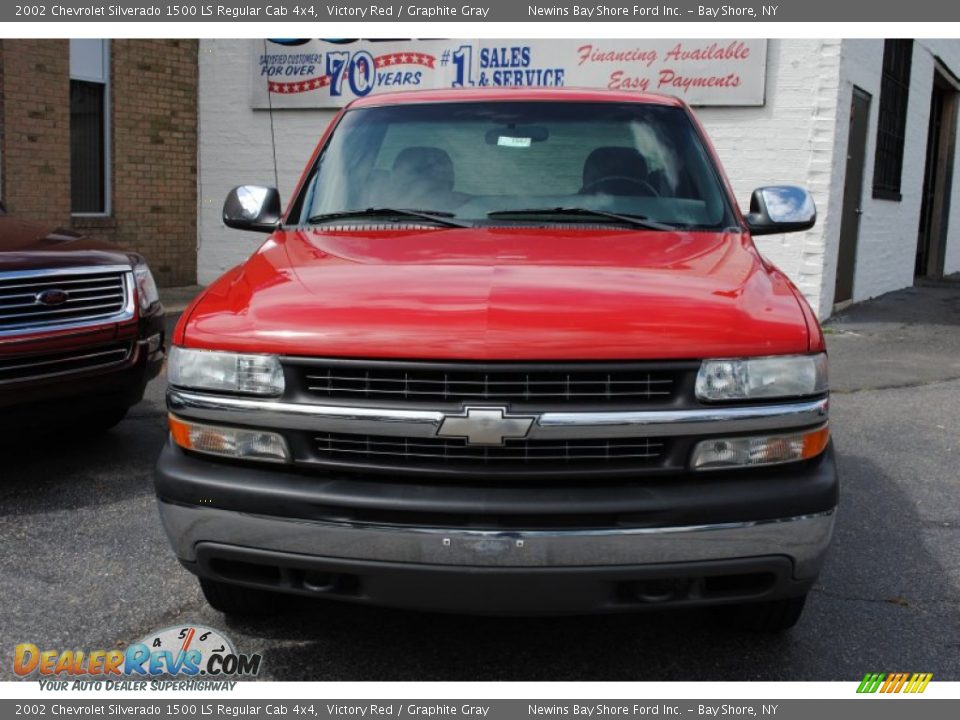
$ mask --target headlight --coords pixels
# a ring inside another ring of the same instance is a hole
[[[168,377],[170,384],[179,387],[207,390],[278,396],[284,392],[284,377],[279,359],[273,355],[244,354],[190,349],[174,346],[170,351],[168,366]]]
[[[146,263],[140,263],[134,266],[134,275],[138,290],[139,304],[141,312],[145,312],[155,303],[159,301],[159,294],[157,286],[150,270]]]
[[[809,459],[817,456],[826,449],[829,439],[829,428],[825,425],[814,430],[785,434],[763,436],[724,438],[701,441],[696,446],[692,455],[691,466],[696,470],[724,469],[779,464]]]
[[[176,444],[185,449],[203,453],[227,457],[274,462],[287,462],[290,456],[284,439],[276,433],[249,429],[212,426],[185,421],[170,415],[168,419],[171,434]]]
[[[827,360],[825,353],[811,355],[778,356],[755,358],[705,360],[701,365],[696,381],[696,397],[705,401],[725,401],[807,396],[825,393],[828,389]]]

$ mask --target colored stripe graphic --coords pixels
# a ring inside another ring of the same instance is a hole
[[[923,693],[929,683],[932,679],[932,673],[923,673],[917,674],[915,673],[911,678],[905,692],[910,693]]]
[[[898,693],[906,682],[909,676],[907,673],[890,673],[880,690],[881,693]]]
[[[869,694],[878,692],[884,694],[909,693],[914,694],[923,693],[933,677],[932,673],[866,673],[856,692]]]
[[[879,673],[867,673],[862,680],[860,685],[857,690],[857,693],[875,693],[879,688],[886,675]]]

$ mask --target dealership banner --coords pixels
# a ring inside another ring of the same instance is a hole
[[[765,39],[726,39],[464,40],[339,40],[303,39],[251,40],[252,108],[338,108],[359,97],[390,91],[449,88],[494,87],[587,87],[670,94],[697,106],[763,106],[767,48]]]

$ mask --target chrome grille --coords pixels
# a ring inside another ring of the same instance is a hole
[[[467,364],[431,367],[415,363],[358,364],[349,363],[313,364],[303,367],[301,383],[304,391],[310,396],[327,400],[402,402],[433,402],[456,403],[475,401],[492,401],[508,404],[563,405],[665,403],[674,397],[679,371],[649,369],[639,366],[542,366],[526,369],[518,365],[505,367],[487,366],[472,368]]]
[[[78,350],[51,352],[0,358],[0,384],[82,372],[109,367],[121,364],[130,357],[132,349],[131,343],[114,343],[114,344],[83,348]]]
[[[119,319],[127,315],[132,317],[131,296],[127,268],[111,266],[110,268],[84,268],[59,271],[47,271],[0,273],[0,331],[43,329],[55,326],[80,324],[98,320]],[[45,291],[61,291],[66,298],[58,305],[46,305],[37,298]]]
[[[665,454],[665,442],[660,439],[636,438],[563,440],[507,440],[503,446],[471,446],[461,439],[435,438],[406,438],[338,433],[323,433],[315,437],[315,451],[319,460],[354,465],[386,466],[413,469],[420,467],[444,467],[455,469],[462,465],[491,471],[528,470],[544,467],[597,467],[601,464],[637,467],[659,464]]]

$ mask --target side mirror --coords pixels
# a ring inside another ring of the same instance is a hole
[[[770,186],[757,189],[752,194],[749,213],[746,219],[751,235],[779,234],[807,230],[816,223],[816,208],[813,198],[805,189],[794,186]]]
[[[279,226],[282,213],[279,194],[276,188],[250,185],[243,185],[234,188],[228,194],[224,203],[222,216],[224,224],[231,228],[263,232],[271,232]]]

